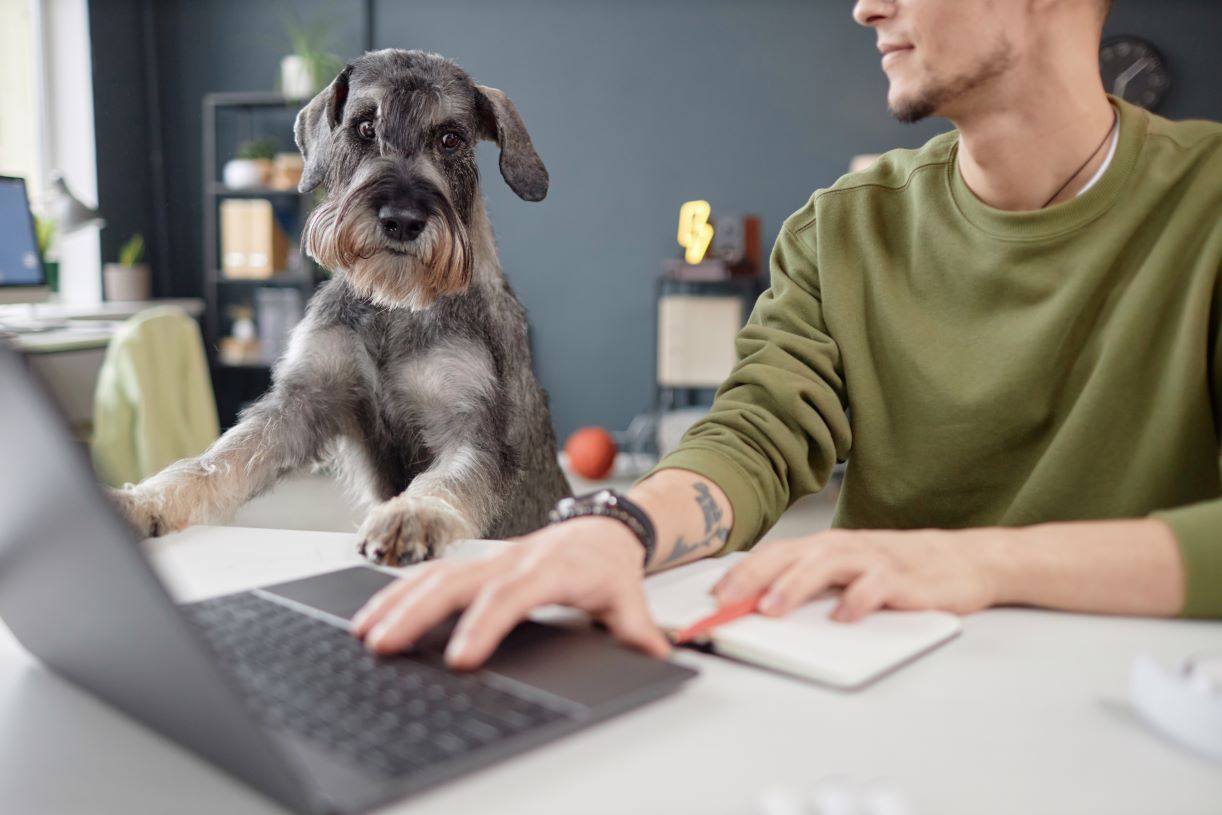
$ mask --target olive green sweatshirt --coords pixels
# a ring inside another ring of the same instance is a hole
[[[735,513],[727,550],[752,546],[792,502],[825,486],[838,459],[848,461],[835,524],[852,528],[949,528],[1159,515],[1174,529],[1186,568],[1187,616],[1222,616],[1222,124],[1197,121],[1171,122],[1113,98],[1121,119],[1115,156],[1097,183],[1075,199],[1037,212],[1008,212],[987,207],[967,188],[956,167],[957,132],[940,135],[918,150],[892,150],[866,171],[844,176],[784,222],[771,257],[771,282],[737,339],[738,364],[720,389],[710,412],[658,466],[696,471],[720,485]]]

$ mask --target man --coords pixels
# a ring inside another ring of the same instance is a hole
[[[477,667],[530,609],[552,602],[576,606],[604,621],[615,636],[656,656],[669,650],[646,610],[641,574],[753,544],[794,499],[824,487],[837,460],[849,459],[834,531],[763,545],[728,573],[714,592],[723,603],[763,590],[762,612],[783,615],[828,586],[845,587],[834,617],[849,622],[882,607],[970,612],[996,604],[1024,604],[1085,612],[1222,617],[1222,479],[1218,462],[1222,417],[1222,126],[1201,122],[1172,123],[1106,96],[1096,62],[1106,0],[858,0],[853,17],[876,31],[893,114],[904,122],[942,115],[957,127],[916,151],[895,151],[815,196],[784,224],[773,252],[771,284],[736,341],[740,359],[707,417],[615,509],[578,507],[612,513],[556,523],[480,561],[431,563],[372,599],[353,626],[375,652],[400,650],[451,612],[466,608],[446,654],[456,668]]]

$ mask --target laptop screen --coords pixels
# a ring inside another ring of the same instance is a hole
[[[43,270],[35,237],[33,218],[29,206],[24,179],[0,176],[0,286],[40,286],[44,284]]]

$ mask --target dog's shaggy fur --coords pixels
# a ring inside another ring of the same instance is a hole
[[[224,517],[287,473],[313,462],[330,461],[371,510],[359,533],[359,549],[372,560],[396,564],[429,558],[456,537],[507,537],[543,526],[549,507],[570,491],[556,461],[556,446],[544,394],[531,369],[525,313],[502,274],[479,186],[473,147],[480,138],[499,144],[501,172],[509,186],[526,201],[542,200],[549,178],[514,107],[503,92],[474,84],[466,73],[445,58],[416,51],[382,50],[357,59],[299,113],[294,131],[305,160],[302,193],[324,184],[328,194],[311,214],[303,232],[304,247],[334,277],[315,295],[284,356],[273,369],[273,387],[198,459],[181,461],[139,484],[114,493],[125,512],[145,534],[155,535]]]

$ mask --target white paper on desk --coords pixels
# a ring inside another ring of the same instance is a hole
[[[854,623],[838,623],[828,618],[839,596],[831,591],[780,619],[751,614],[716,628],[711,637],[714,650],[721,655],[846,689],[858,687],[905,663],[957,634],[962,629],[958,616],[938,611],[905,612],[882,610]],[[704,568],[686,577],[650,589],[649,596],[650,609],[656,622],[664,629],[678,630],[714,612],[717,607],[709,591],[730,564],[717,568]]]

